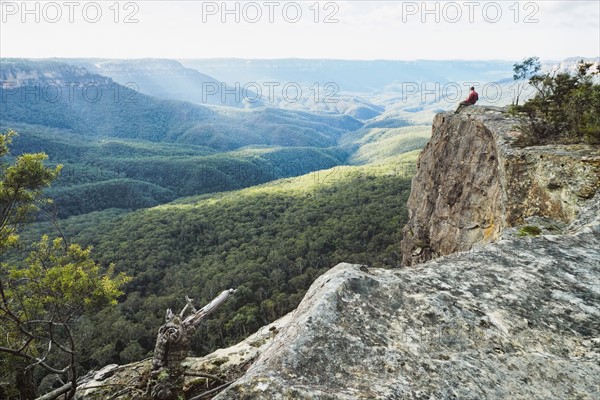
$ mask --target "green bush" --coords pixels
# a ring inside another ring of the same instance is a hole
[[[519,237],[530,236],[537,236],[541,234],[542,234],[542,232],[540,228],[536,226],[531,225],[527,225],[522,227],[518,229],[518,235]]]
[[[555,143],[564,144],[580,143],[595,144],[600,144],[600,85],[594,81],[600,72],[600,65],[593,71],[593,64],[581,61],[576,75],[565,73],[537,75],[530,78],[529,82],[537,92],[534,97],[521,106],[515,105],[511,107],[511,112],[522,120],[520,128],[523,134],[518,142],[522,145],[539,145]]]

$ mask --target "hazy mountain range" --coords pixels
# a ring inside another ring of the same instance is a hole
[[[288,59],[270,60],[214,59],[181,60],[151,59],[125,60],[89,59],[0,59],[0,128],[16,128],[20,133],[14,144],[14,152],[43,151],[49,154],[51,162],[66,164],[65,174],[53,191],[63,215],[79,214],[106,208],[140,208],[162,203],[184,196],[241,188],[283,177],[299,175],[336,165],[381,162],[402,153],[421,148],[427,140],[432,117],[436,112],[451,109],[465,96],[471,82],[477,82],[481,104],[505,105],[513,98],[512,63],[507,61],[368,61]],[[556,63],[545,63],[544,68],[572,72],[580,58],[575,57]],[[128,194],[120,200],[104,194],[115,190]]]

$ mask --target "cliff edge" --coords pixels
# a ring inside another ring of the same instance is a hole
[[[265,349],[246,373],[216,398],[220,399],[279,398],[356,399],[473,399],[494,398],[533,399],[600,398],[600,351],[600,215],[600,148],[587,145],[515,147],[517,123],[500,107],[470,107],[457,114],[439,113],[434,120],[432,137],[419,158],[408,205],[410,217],[402,244],[405,265],[426,262],[409,269],[384,270],[340,263],[315,282],[274,341]],[[539,236],[515,237],[508,228],[523,224],[537,217],[548,222]]]
[[[600,399],[600,195],[585,203],[578,216],[563,234],[504,239],[466,252],[445,256],[411,268],[387,270],[349,264],[339,264],[316,280],[297,309],[234,347],[219,350],[202,358],[190,358],[182,365],[191,376],[218,375],[222,381],[234,381],[214,398],[220,400],[265,399],[319,399],[352,400],[390,399],[408,400],[433,399],[522,399],[533,400]],[[147,361],[97,373],[94,379],[78,389],[78,399],[111,399],[126,383],[144,389],[151,362]]]
[[[503,108],[470,106],[457,114],[450,112],[438,114],[434,119],[431,138],[419,157],[408,203],[409,221],[403,231],[402,252],[404,265],[414,265],[437,257],[471,249],[475,245],[497,240],[506,228],[524,224],[528,217],[544,217],[566,225],[574,220],[581,205],[595,194],[600,186],[600,147],[585,145],[551,145],[519,148],[515,144],[518,121],[509,117]]]

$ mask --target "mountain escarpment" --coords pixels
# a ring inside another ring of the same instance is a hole
[[[518,121],[509,117],[503,108],[473,106],[462,110],[458,115],[451,112],[438,114],[434,119],[431,139],[420,155],[408,202],[409,222],[404,229],[402,247],[403,265],[412,265],[444,255],[470,250],[475,244],[488,243],[498,239],[506,228],[523,225],[529,217],[541,217],[565,224],[574,220],[581,204],[594,195],[600,186],[600,147],[585,145],[557,145],[518,147],[514,143],[519,134],[516,129]]]

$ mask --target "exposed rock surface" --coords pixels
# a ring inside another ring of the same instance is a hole
[[[393,270],[369,269],[356,265],[340,264],[319,278],[311,288],[289,322],[244,376],[219,395],[217,399],[525,399],[600,399],[600,235],[599,198],[584,214],[587,219],[578,221],[572,234],[505,239],[471,251],[439,258],[411,269]]]
[[[392,270],[373,269],[358,265],[340,264],[316,280],[295,312],[264,328],[236,346],[219,350],[203,358],[189,358],[182,364],[188,372],[215,375],[226,381],[238,379],[215,399],[577,399],[600,399],[600,208],[600,196],[596,196],[582,208],[578,218],[565,228],[566,234],[504,239],[466,252],[438,258],[410,269]],[[149,360],[98,374],[78,391],[78,399],[110,399],[126,385],[141,385],[152,365]],[[188,377],[186,385],[220,385],[208,379]],[[139,390],[127,393],[123,398],[143,399]]]
[[[518,134],[515,129],[519,121],[509,118],[502,108],[472,106],[463,109],[459,114],[442,113],[435,116],[431,139],[420,155],[408,205],[410,221],[404,229],[402,246],[403,265],[412,265],[440,256],[471,249],[474,244],[490,242],[498,239],[505,228],[521,224],[529,217],[536,216],[549,218],[564,223],[570,223],[575,218],[577,210],[585,200],[591,198],[600,186],[600,147],[583,145],[554,145],[518,148],[513,143]]]

